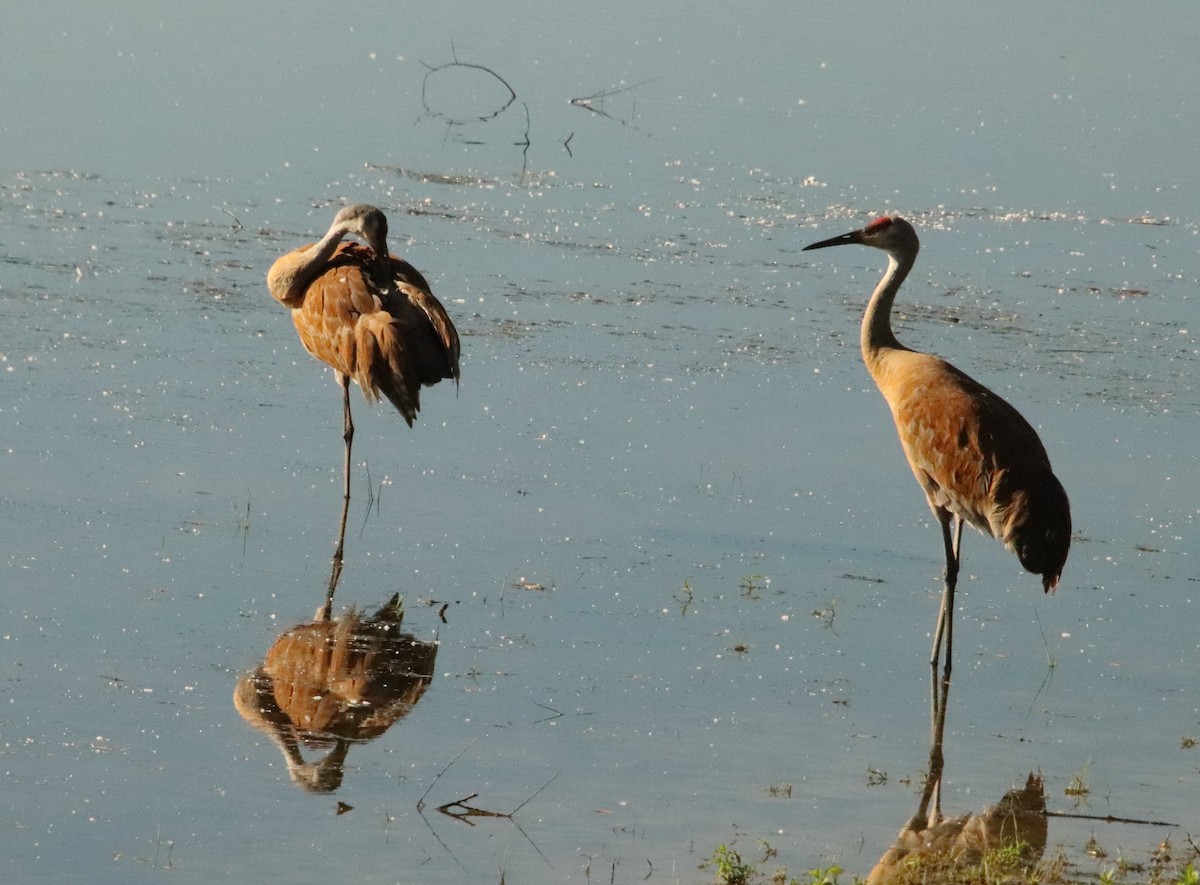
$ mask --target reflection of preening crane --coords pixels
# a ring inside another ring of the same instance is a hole
[[[349,748],[376,739],[411,712],[433,679],[438,643],[422,641],[402,629],[404,613],[398,594],[371,616],[352,607],[336,620],[330,617],[327,604],[319,608],[313,621],[292,627],[277,638],[258,668],[241,676],[234,691],[234,704],[244,719],[267,735],[282,751],[292,780],[307,791],[329,793],[341,786]],[[305,760],[303,750],[323,751],[325,755],[314,761]]]
[[[334,557],[335,573],[342,558],[346,517],[350,496],[351,447],[354,430],[350,409],[349,382],[355,380],[369,403],[386,396],[411,426],[419,409],[419,389],[447,378],[459,379],[459,339],[454,325],[422,275],[412,265],[389,254],[386,243],[387,221],[381,209],[360,203],[339,210],[328,232],[318,243],[296,249],[277,259],[268,272],[267,282],[271,295],[290,309],[300,340],[309,353],[332,367],[343,392],[345,457],[343,513],[338,545]],[[341,242],[348,233],[360,237],[367,245]]]
[[[934,683],[933,706],[935,732],[944,724],[945,702],[951,675],[952,621],[962,528],[965,521],[1002,541],[1029,571],[1040,575],[1047,594],[1057,586],[1070,545],[1071,519],[1067,494],[1053,472],[1038,434],[1010,404],[942,359],[907,348],[896,339],[890,321],[893,300],[919,254],[919,240],[913,227],[900,217],[882,217],[862,229],[806,246],[805,250],[857,243],[886,251],[889,265],[870,299],[861,325],[861,348],[864,362],[892,411],[904,453],[942,529],[945,557],[945,583],[931,656]],[[945,659],[940,700],[937,688],[937,663],[944,639]]]

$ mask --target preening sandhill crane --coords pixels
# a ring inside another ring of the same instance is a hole
[[[387,221],[381,209],[360,203],[341,209],[322,240],[278,257],[267,274],[270,295],[292,311],[293,321],[305,350],[333,368],[343,393],[343,434],[345,449],[342,537],[350,495],[351,446],[354,433],[349,394],[350,380],[356,381],[368,403],[386,396],[411,426],[419,408],[419,388],[447,379],[459,380],[459,339],[455,326],[421,274],[410,263],[390,255],[386,244]],[[343,542],[340,536],[335,557],[335,575],[342,556]],[[350,233],[362,239],[366,245],[341,241]]]
[[[964,522],[1002,541],[1030,572],[1041,575],[1044,591],[1050,593],[1058,584],[1070,545],[1071,521],[1068,496],[1055,475],[1037,433],[1012,405],[944,360],[906,347],[895,338],[890,320],[893,301],[919,253],[919,241],[913,226],[900,217],[880,217],[862,229],[806,246],[806,250],[856,243],[884,250],[889,264],[866,308],[861,327],[861,348],[864,362],[891,409],[904,453],[941,527],[945,554],[945,582],[931,656],[934,684],[934,717],[945,713],[945,696],[950,680],[954,595],[959,568],[961,535]],[[944,637],[946,655],[940,704],[937,692],[937,662]]]

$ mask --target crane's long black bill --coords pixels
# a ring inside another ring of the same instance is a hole
[[[848,233],[815,243],[806,246],[802,251],[807,251],[822,248],[841,245],[861,243],[861,231],[853,231]]]

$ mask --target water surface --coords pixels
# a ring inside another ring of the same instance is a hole
[[[3,875],[7,881],[133,881],[178,871],[205,882],[283,876],[295,881],[709,881],[698,865],[726,843],[757,859],[764,838],[793,875],[833,862],[864,876],[914,809],[926,754],[928,633],[936,613],[941,544],[857,350],[857,323],[883,257],[864,249],[800,255],[802,246],[896,210],[919,225],[924,251],[896,312],[901,340],[948,357],[1014,402],[1039,430],[1072,500],[1077,534],[1059,593],[1046,599],[1012,556],[977,534],[966,537],[947,750],[946,810],[973,811],[1040,770],[1052,808],[1072,809],[1064,790],[1081,774],[1091,787],[1081,812],[1177,822],[1179,830],[1052,819],[1049,840],[1079,858],[1088,836],[1142,857],[1166,834],[1196,832],[1196,674],[1197,188],[1187,145],[1198,136],[1189,60],[1198,35],[1183,6],[1149,15],[1106,3],[1078,18],[1032,5],[984,18],[946,3],[880,22],[867,9],[765,4],[732,17],[727,9],[523,5],[495,19],[457,8],[266,11],[109,8],[23,16],[1,64],[8,100],[0,213],[4,604]],[[273,257],[319,234],[347,201],[374,201],[391,215],[392,247],[423,269],[463,333],[463,386],[428,389],[416,429],[356,397],[356,477],[339,603],[372,610],[402,592],[407,631],[438,646],[435,676],[416,706],[380,738],[350,749],[337,793],[313,796],[293,784],[279,748],[234,711],[233,687],[286,628],[309,620],[322,601],[340,505],[339,394],[328,371],[308,357],[262,281]],[[466,68],[421,100],[427,71],[455,60],[487,66],[512,86],[518,101],[484,123],[495,82]],[[470,806],[513,816],[452,820],[435,808],[476,794]]]

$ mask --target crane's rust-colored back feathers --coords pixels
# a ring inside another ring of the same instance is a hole
[[[381,261],[370,248],[354,243],[341,243],[325,266],[307,286],[302,300],[293,307],[293,320],[301,341],[310,354],[331,366],[340,375],[354,379],[370,403],[384,396],[399,410],[411,427],[419,408],[419,389],[445,379],[459,379],[459,338],[441,303],[432,295],[423,276],[408,263],[390,256]],[[288,253],[276,265],[297,253]]]
[[[1009,403],[950,364],[934,356],[905,349],[887,349],[877,353],[867,365],[891,409],[905,455],[935,514],[941,508],[1000,540],[1017,555],[1024,568],[1042,576],[1044,591],[1052,591],[1059,581],[1070,544],[1071,523],[1067,494],[1052,471],[1048,456],[1035,430]]]

